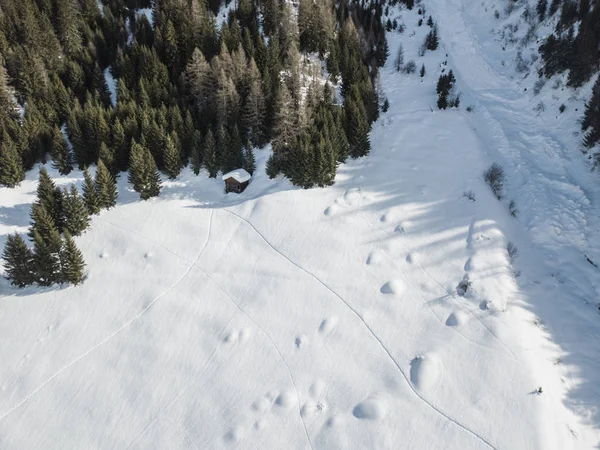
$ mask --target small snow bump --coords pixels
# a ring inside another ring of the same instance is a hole
[[[383,252],[379,250],[373,250],[369,255],[367,259],[367,265],[379,265],[384,261],[385,257]]]
[[[439,360],[434,354],[429,354],[418,356],[411,361],[410,378],[413,385],[421,391],[433,391],[437,386],[441,377],[442,368]]]
[[[303,334],[296,337],[295,341],[295,345],[297,349],[301,349],[302,348],[308,343],[308,339],[306,335]]]
[[[448,317],[445,323],[448,326],[453,327],[457,327],[463,325],[466,321],[466,317],[464,313],[460,312],[452,312]]]
[[[353,412],[353,416],[359,419],[364,420],[376,420],[383,419],[387,414],[387,404],[384,398],[380,396],[373,396],[363,401],[354,407]]]
[[[327,318],[322,321],[319,327],[319,332],[324,333],[328,333],[332,331],[335,326],[338,320],[334,317],[329,317],[331,318]]]
[[[380,292],[384,294],[397,295],[401,295],[405,289],[404,281],[397,279],[390,281],[386,283],[381,287]]]
[[[298,398],[296,392],[290,389],[281,392],[277,397],[275,401],[275,404],[281,407],[285,408],[289,408],[297,404]]]

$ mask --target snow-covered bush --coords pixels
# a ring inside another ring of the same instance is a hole
[[[486,182],[490,187],[492,191],[496,198],[500,200],[503,195],[504,184],[505,180],[505,175],[504,170],[498,163],[493,163],[484,173],[484,178]]]
[[[514,200],[511,200],[509,203],[509,211],[511,215],[512,216],[516,218],[518,216],[518,212],[519,212],[516,206],[516,204]]]

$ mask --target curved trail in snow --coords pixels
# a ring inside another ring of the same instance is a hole
[[[456,426],[480,441],[493,450],[499,450],[484,437],[444,412],[430,402],[425,398],[415,389],[410,380],[385,344],[377,335],[359,312],[353,308],[350,304],[326,283],[314,274],[301,266],[279,250],[247,219],[225,208],[224,211],[242,221],[247,225],[270,247],[277,253],[301,271],[315,280],[341,301],[354,316],[357,317],[370,334],[378,343],[389,359],[395,366],[400,373],[412,392],[424,403],[437,413]]]
[[[107,343],[118,335],[147,313],[159,300],[175,288],[191,271],[204,252],[208,243],[208,236],[210,236],[210,226],[212,219],[213,210],[211,210],[211,220],[209,224],[209,230],[206,240],[197,256],[193,262],[181,276],[169,287],[152,300],[145,308],[104,339],[77,357],[57,371],[23,399],[5,413],[0,416],[0,422],[27,402],[52,381],[62,373],[80,361],[93,352]]]

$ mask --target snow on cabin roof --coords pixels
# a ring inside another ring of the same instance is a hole
[[[243,183],[250,180],[251,176],[246,170],[242,169],[237,169],[223,175],[222,179],[225,180],[231,178],[235,179],[238,183]]]

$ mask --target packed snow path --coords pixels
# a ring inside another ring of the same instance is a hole
[[[121,176],[119,206],[94,218],[92,228],[77,241],[89,266],[89,276],[81,287],[15,290],[2,281],[0,304],[0,448],[15,449],[44,448],[331,449],[584,449],[598,444],[593,407],[600,404],[594,377],[598,315],[581,298],[594,295],[593,279],[580,259],[581,239],[587,239],[594,202],[579,199],[582,174],[566,163],[564,145],[527,112],[522,98],[488,64],[469,29],[473,27],[459,3],[433,2],[445,48],[425,55],[427,74],[423,80],[392,71],[393,55],[382,73],[383,86],[392,106],[373,128],[371,156],[341,166],[335,186],[326,189],[298,190],[284,180],[268,180],[263,172],[268,150],[257,152],[258,169],[248,189],[240,195],[224,195],[222,182],[186,172],[175,182],[166,182],[160,198],[141,203]],[[37,174],[32,172],[17,190],[0,189],[0,245],[9,232],[26,230]],[[476,113],[431,111],[445,50],[467,103],[476,104]],[[506,166],[509,194],[515,196],[523,213],[516,221],[482,181],[482,171],[496,160]],[[428,28],[416,28],[417,12],[402,12],[408,31],[389,36],[392,56],[402,41],[408,59],[414,58]],[[551,166],[538,146],[546,146],[558,155]],[[82,180],[79,173],[55,179],[60,185]],[[550,223],[558,223],[564,234],[541,233]],[[520,253],[511,259],[506,249],[509,240],[517,244]],[[471,190],[476,201],[467,200],[463,192]]]

